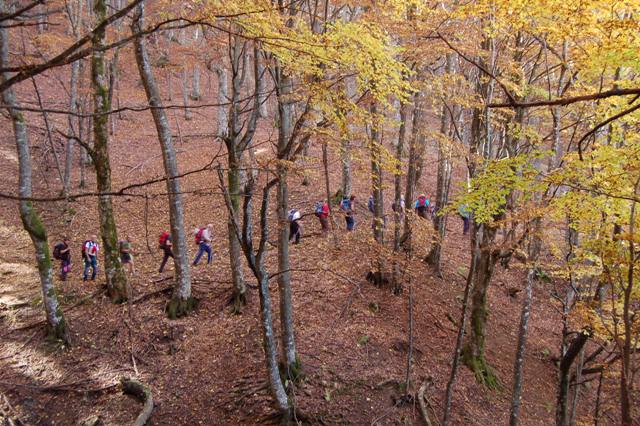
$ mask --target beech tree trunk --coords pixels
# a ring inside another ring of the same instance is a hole
[[[441,265],[441,253],[446,231],[447,214],[443,213],[449,199],[449,194],[452,175],[451,152],[452,152],[450,144],[452,121],[451,113],[445,99],[443,103],[441,119],[441,127],[440,131],[442,138],[438,140],[438,160],[435,204],[437,211],[433,218],[433,224],[436,235],[428,255],[426,259],[427,263],[434,267],[436,274],[442,278]],[[450,53],[446,55],[446,74],[453,74],[455,71],[455,63],[456,59],[455,54]]]
[[[214,65],[213,69],[217,75],[218,83],[218,103],[219,105],[217,109],[217,126],[216,137],[225,138],[229,130],[229,123],[228,112],[229,106],[226,104],[229,102],[228,85],[228,75],[227,68],[221,65]]]
[[[527,274],[524,299],[522,307],[517,346],[514,367],[514,378],[510,417],[510,426],[517,426],[519,422],[520,403],[523,378],[524,360],[528,333],[528,329],[532,299],[533,282],[535,275],[535,268],[530,268]]]
[[[78,83],[80,71],[80,60],[72,63],[71,67],[70,90],[70,113],[68,116],[68,135],[79,137],[79,133],[74,129],[79,129],[80,123],[80,119],[74,114],[77,114],[79,110],[78,99]],[[71,182],[71,177],[73,169],[74,138],[68,138],[66,143],[65,162],[63,185],[63,192],[65,195],[69,193]]]
[[[568,396],[570,381],[570,372],[571,366],[591,335],[591,330],[586,329],[581,331],[570,345],[567,351],[562,358],[559,367],[559,381],[557,397],[556,414],[556,426],[568,426],[568,413],[567,409],[568,403]]]
[[[414,106],[412,128],[412,135],[409,147],[409,158],[407,170],[405,193],[405,201],[408,207],[404,225],[404,232],[401,240],[406,251],[412,252],[411,229],[411,223],[415,215],[412,209],[417,181],[417,174],[418,164],[422,155],[426,141],[424,134],[426,123],[426,111],[427,107],[426,102],[426,94],[421,91],[414,96]],[[419,71],[418,79],[423,78],[423,72]]]
[[[190,264],[185,233],[184,212],[176,155],[172,139],[172,132],[161,100],[161,96],[152,72],[144,38],[138,36],[134,41],[134,49],[137,66],[147,97],[151,110],[162,151],[169,205],[170,223],[174,257],[176,283],[172,298],[167,310],[169,317],[173,319],[186,315],[192,310],[196,303],[191,293]],[[136,14],[131,26],[133,34],[143,31],[144,26],[144,3],[140,3],[137,7]]]
[[[69,343],[68,329],[57,296],[53,281],[52,266],[46,229],[32,203],[29,199],[32,195],[32,172],[30,150],[25,120],[23,114],[18,110],[19,106],[11,87],[2,92],[2,97],[12,122],[18,157],[19,175],[19,195],[24,198],[19,202],[19,212],[24,228],[28,233],[34,246],[40,281],[49,335],[54,338]],[[6,27],[0,27],[0,67],[9,67],[9,48],[8,31]],[[6,13],[7,9],[4,0],[0,0],[0,11]],[[9,78],[8,73],[2,73],[0,77],[3,82]]]
[[[342,183],[341,187],[343,196],[346,197],[350,196],[352,191],[352,181],[351,158],[351,141],[347,138],[343,138],[341,141],[341,155],[342,177]],[[349,100],[353,101],[356,96],[356,81],[352,78],[347,78],[345,84],[345,89],[346,95]],[[348,127],[348,132],[351,137],[355,134],[355,126],[351,124]]]
[[[237,238],[240,242],[247,262],[258,282],[263,339],[263,347],[265,354],[265,360],[271,392],[275,400],[278,411],[283,415],[286,422],[291,416],[291,405],[280,374],[278,359],[278,351],[273,322],[272,305],[269,288],[269,275],[263,262],[269,235],[268,219],[269,205],[269,191],[275,185],[275,181],[270,181],[263,189],[263,195],[260,212],[260,236],[258,249],[254,250],[252,202],[255,184],[252,174],[248,174],[247,182],[244,190],[243,217],[242,228],[233,213],[232,201],[228,191],[224,191],[226,204]],[[218,168],[218,177],[222,188],[224,183],[222,171]]]
[[[374,101],[370,109],[372,115],[374,116],[371,131],[370,151],[371,161],[372,190],[374,205],[373,232],[374,238],[379,244],[384,244],[384,216],[382,177],[382,150],[383,150],[378,120],[375,116],[377,115],[377,106]]]
[[[103,29],[94,32],[92,39],[93,52],[91,59],[91,72],[95,115],[93,121],[94,147],[89,152],[95,167],[98,192],[105,194],[99,197],[99,210],[100,228],[103,244],[105,276],[109,295],[113,303],[120,303],[127,300],[129,293],[129,289],[126,276],[119,259],[118,236],[113,212],[111,195],[105,195],[111,192],[111,171],[108,147],[109,137],[109,132],[108,128],[110,107],[108,81],[106,73],[105,54],[104,48],[106,37],[105,30]],[[99,22],[107,18],[107,9],[106,0],[95,0],[94,5],[95,18]]]
[[[293,80],[277,64],[276,69],[276,86],[278,106],[278,134],[277,157],[279,161],[277,168],[278,181],[277,186],[278,249],[278,268],[279,272],[278,283],[280,298],[280,315],[282,330],[282,348],[286,364],[285,369],[289,378],[295,379],[300,366],[296,354],[291,284],[290,282],[289,245],[288,201],[288,165],[291,147],[290,140],[292,136],[294,115]]]
[[[395,153],[395,158],[397,162],[394,178],[394,203],[395,207],[394,212],[394,252],[397,256],[401,247],[401,236],[402,222],[405,212],[401,205],[402,197],[402,159],[406,135],[406,123],[408,115],[409,104],[403,102],[400,106],[399,116],[400,124]],[[400,293],[402,286],[400,279],[399,261],[394,257],[392,272],[392,278],[395,294]]]

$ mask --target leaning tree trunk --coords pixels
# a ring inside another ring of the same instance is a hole
[[[161,96],[151,68],[144,38],[139,36],[134,40],[135,56],[139,72],[149,103],[161,146],[169,201],[169,209],[176,275],[176,283],[171,301],[168,306],[167,311],[170,318],[174,319],[186,315],[192,310],[196,303],[191,293],[190,265],[185,234],[183,202],[178,175],[178,169],[175,150],[173,145],[171,129],[161,100]],[[136,15],[131,27],[134,34],[141,32],[144,27],[144,3],[140,3],[137,7]]]
[[[19,210],[24,229],[28,232],[35,250],[43,298],[43,303],[46,315],[49,335],[64,342],[69,343],[68,331],[64,317],[58,301],[56,291],[53,283],[52,264],[49,249],[46,229],[34,207],[29,199],[32,195],[32,171],[29,144],[24,116],[18,109],[18,105],[12,88],[10,87],[2,93],[3,102],[6,104],[13,126],[19,163],[19,195],[23,198],[19,203]],[[4,68],[8,66],[9,49],[8,34],[6,27],[0,27],[0,66]],[[5,0],[0,0],[0,10],[6,12]],[[7,73],[2,73],[1,80],[5,81],[9,77]]]
[[[557,396],[556,415],[556,426],[568,426],[568,395],[570,383],[570,374],[571,367],[575,359],[583,348],[591,334],[591,329],[584,329],[574,338],[567,351],[561,359],[559,369],[559,380]]]
[[[94,111],[95,115],[93,121],[94,146],[90,153],[95,167],[98,193],[104,194],[99,197],[99,210],[100,228],[103,244],[106,281],[109,296],[114,303],[119,303],[128,299],[129,289],[126,276],[119,259],[118,239],[111,198],[111,172],[108,146],[109,136],[108,125],[110,108],[108,82],[106,72],[104,47],[106,38],[105,29],[100,29],[94,32],[92,39],[93,52],[91,59],[91,72],[94,102]],[[99,22],[107,18],[107,6],[105,0],[95,0],[94,7],[95,18]]]

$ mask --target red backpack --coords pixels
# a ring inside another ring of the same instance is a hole
[[[81,252],[82,259],[86,259],[87,258],[86,247],[87,243],[88,243],[92,240],[85,240],[82,245]]]
[[[165,248],[166,244],[167,241],[170,235],[168,232],[165,231],[161,233],[159,239],[159,248]]]
[[[200,228],[197,232],[195,236],[195,244],[198,245],[199,245],[202,239],[203,233],[205,228]]]

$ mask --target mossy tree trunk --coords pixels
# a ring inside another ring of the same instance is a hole
[[[198,304],[191,294],[190,264],[185,233],[184,212],[176,154],[173,144],[171,130],[161,99],[161,95],[152,72],[144,38],[140,36],[134,40],[135,56],[139,72],[149,103],[161,146],[169,201],[169,213],[174,256],[176,282],[172,298],[167,310],[169,317],[173,319],[186,315]],[[135,18],[131,26],[133,34],[141,32],[144,27],[144,2],[137,6]]]
[[[91,59],[91,73],[95,115],[93,121],[94,147],[89,152],[94,164],[98,191],[103,194],[99,198],[99,217],[104,256],[104,266],[108,293],[113,303],[120,303],[128,299],[129,289],[125,273],[119,260],[118,239],[112,204],[112,197],[108,195],[111,191],[111,172],[108,146],[109,140],[109,133],[108,129],[110,108],[108,80],[106,73],[105,53],[104,48],[106,37],[105,28],[95,31],[92,40],[93,51]],[[95,0],[94,5],[95,19],[100,22],[107,18],[107,5],[105,0]]]
[[[59,304],[53,281],[52,266],[46,229],[32,203],[28,198],[32,197],[32,170],[29,144],[24,116],[18,109],[18,104],[13,89],[10,87],[2,92],[2,98],[7,107],[12,122],[18,157],[19,175],[19,195],[24,198],[19,202],[19,210],[24,229],[28,232],[34,246],[45,310],[49,335],[54,338],[69,343],[69,335],[65,319]],[[9,50],[8,31],[6,27],[0,27],[0,67],[8,67]],[[0,0],[0,11],[7,12],[4,0]],[[1,78],[3,82],[9,77],[7,73],[2,73]]]
[[[463,353],[463,357],[466,364],[474,373],[478,382],[482,383],[491,388],[499,388],[499,383],[485,360],[486,339],[486,323],[488,315],[487,308],[487,293],[491,281],[496,259],[491,247],[496,236],[496,229],[484,224],[474,224],[472,238],[479,238],[479,250],[474,250],[472,256],[478,259],[471,259],[477,265],[470,273],[472,282],[470,331],[467,335],[467,340]]]

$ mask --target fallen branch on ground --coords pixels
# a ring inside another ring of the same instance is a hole
[[[144,403],[143,408],[133,424],[133,426],[144,426],[148,421],[151,416],[154,406],[152,393],[149,387],[138,381],[133,379],[125,379],[123,378],[121,382],[123,387],[123,392],[126,394],[132,395]]]

